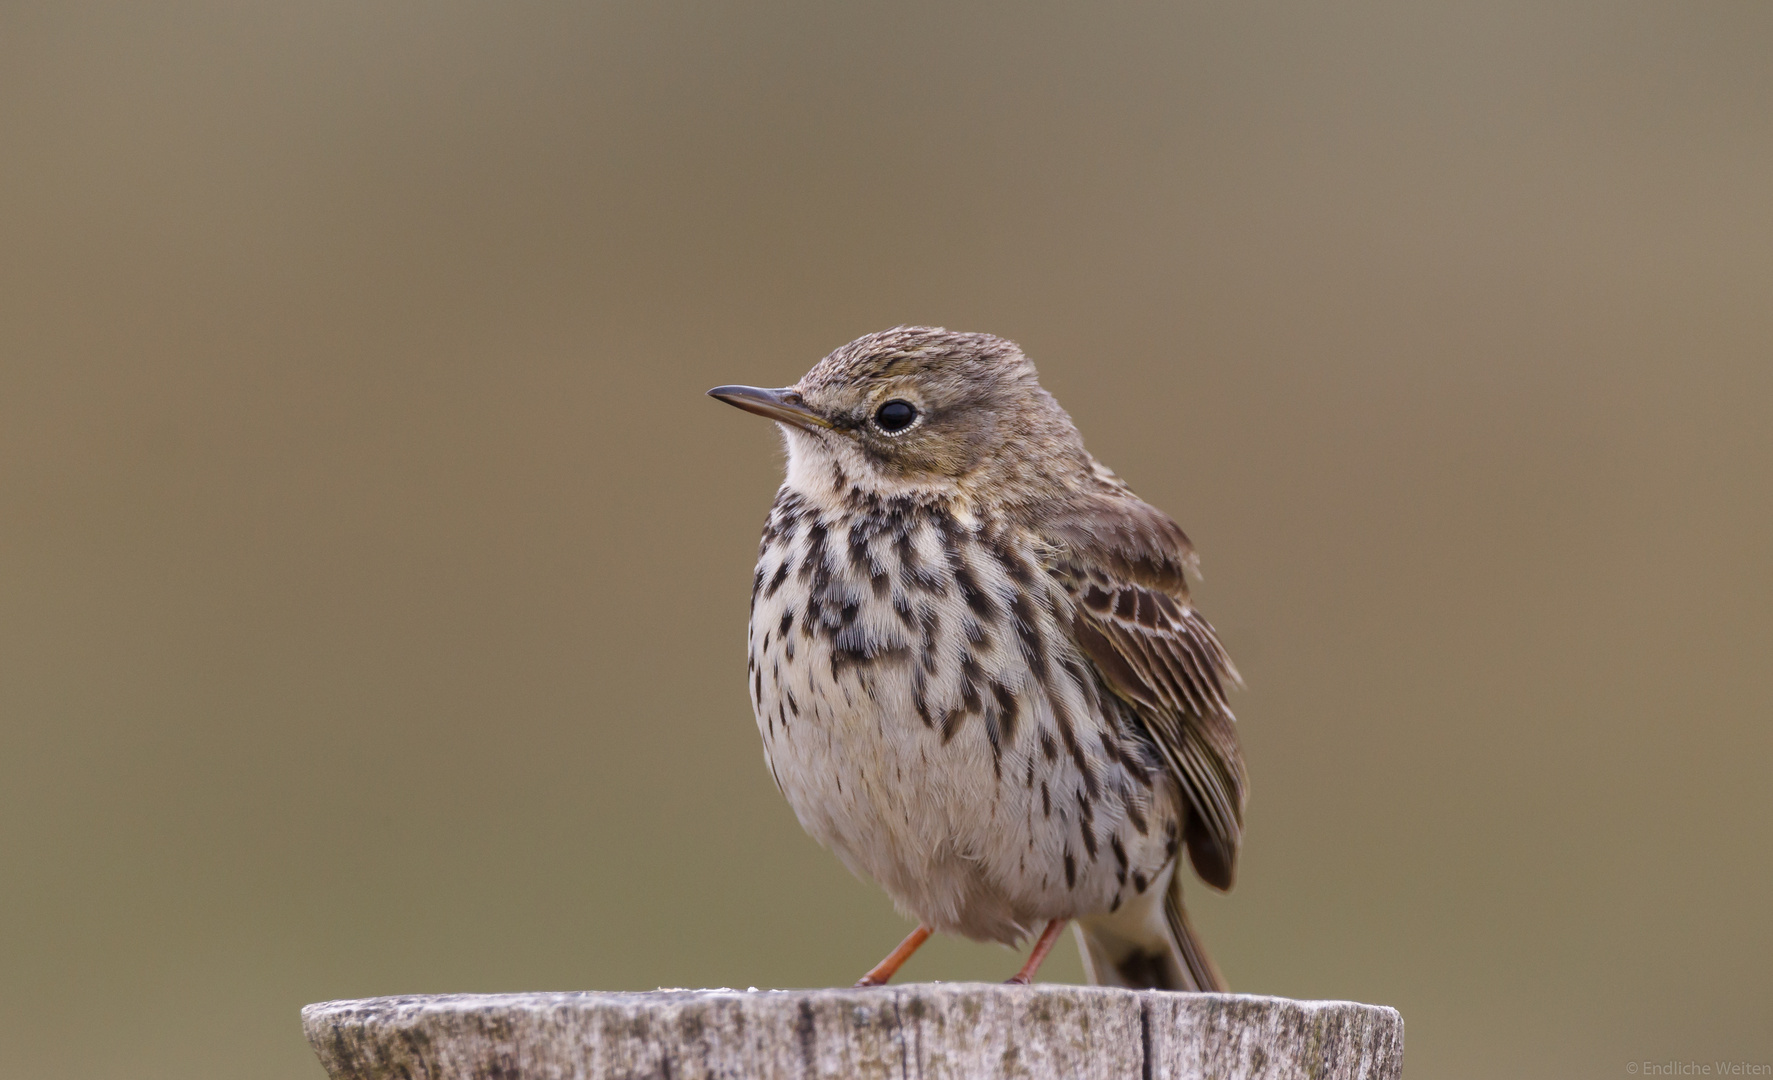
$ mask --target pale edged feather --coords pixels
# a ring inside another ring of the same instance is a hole
[[[1166,515],[1126,492],[1111,490],[1073,499],[1043,520],[1043,530],[1057,549],[1056,568],[1071,578],[1078,597],[1072,628],[1078,645],[1112,691],[1133,705],[1179,784],[1192,812],[1185,838],[1191,860],[1205,882],[1223,890],[1231,886],[1240,845],[1247,780],[1233,715],[1226,700],[1225,687],[1242,681],[1211,625],[1190,604],[1187,577],[1196,560],[1186,535]]]

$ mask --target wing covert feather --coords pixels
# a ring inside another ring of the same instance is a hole
[[[1190,604],[1186,576],[1195,559],[1186,537],[1168,517],[1129,494],[1100,495],[1055,517],[1049,534],[1059,551],[1057,565],[1069,578],[1077,599],[1072,628],[1077,643],[1111,689],[1134,706],[1180,785],[1192,811],[1184,837],[1194,867],[1205,881],[1223,890],[1234,878],[1247,782],[1234,720],[1224,688],[1241,680],[1212,627]]]

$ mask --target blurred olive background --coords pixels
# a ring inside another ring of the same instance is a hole
[[[1208,577],[1199,594],[1250,682],[1237,701],[1253,779],[1243,873],[1230,897],[1190,892],[1202,930],[1238,990],[1391,1003],[1404,1011],[1413,1077],[1621,1076],[1632,1059],[1773,1059],[1773,10],[1763,3],[1007,5],[318,2],[298,5],[17,0],[0,8],[0,1065],[5,1077],[320,1077],[296,1017],[306,1001],[404,992],[846,984],[895,943],[907,924],[802,834],[764,769],[744,687],[742,644],[752,558],[781,464],[769,425],[701,397],[716,382],[787,383],[844,340],[905,321],[990,331],[1020,340],[1101,456],[1193,534]],[[907,978],[1003,979],[1019,960],[1000,948],[942,941],[911,963]],[[1082,978],[1069,938],[1046,977]]]

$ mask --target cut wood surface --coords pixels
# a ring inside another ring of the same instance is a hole
[[[936,983],[873,988],[790,991],[681,990],[390,997],[309,1005],[302,1014],[307,1037],[333,1080],[469,1080],[610,1080],[734,1078],[1007,1078],[1287,1080],[1298,1078],[1396,1080],[1402,1070],[1403,1024],[1397,1011],[1382,1006],[1227,994],[1183,994],[1081,986]]]

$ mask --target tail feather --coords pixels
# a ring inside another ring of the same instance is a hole
[[[1225,993],[1229,988],[1222,974],[1205,949],[1189,920],[1181,898],[1180,887],[1166,890],[1164,906],[1165,917],[1181,963],[1188,972],[1192,986],[1176,988]]]
[[[1228,987],[1189,922],[1178,885],[1160,881],[1144,895],[1133,899],[1114,914],[1077,920],[1076,931],[1087,974],[1092,984],[1132,988],[1200,992],[1224,992]]]

